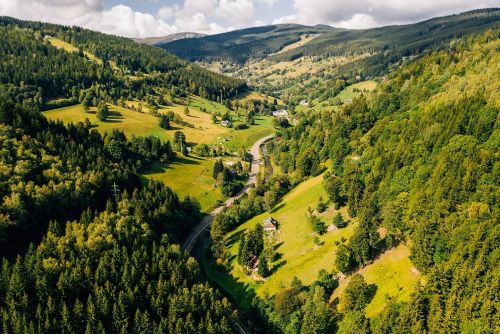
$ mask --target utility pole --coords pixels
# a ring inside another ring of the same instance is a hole
[[[111,191],[114,195],[115,200],[115,204],[117,204],[118,199],[118,195],[120,191],[117,185],[116,186],[116,182],[114,182],[112,186],[112,190]]]

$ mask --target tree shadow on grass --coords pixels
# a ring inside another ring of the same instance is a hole
[[[281,203],[273,208],[270,212],[270,213],[274,213],[281,209],[281,208],[285,207],[286,203],[282,203],[284,202]]]
[[[271,272],[271,276],[273,274],[283,266],[287,263],[287,260],[283,260],[279,262],[272,267],[270,271]]]
[[[371,302],[376,294],[378,288],[377,285],[373,284],[369,284],[367,287],[367,291],[366,296],[367,296],[368,304]]]
[[[240,240],[241,236],[244,232],[245,231],[239,231],[233,234],[228,238],[227,237],[226,246],[228,246],[229,247]]]
[[[215,262],[210,250],[207,250],[204,255],[205,259],[204,260],[208,270],[213,274],[208,276],[209,281],[218,286],[230,300],[245,312],[252,311],[252,301],[256,295],[254,290],[248,283],[240,282],[227,272],[225,268]]]
[[[178,155],[172,163],[175,164],[180,164],[195,165],[199,165],[200,163],[200,162],[190,158],[186,158]]]

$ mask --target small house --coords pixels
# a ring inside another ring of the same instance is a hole
[[[221,125],[226,127],[230,127],[231,123],[230,121],[226,120],[222,120],[221,123]]]
[[[257,271],[258,270],[259,262],[260,262],[258,257],[257,256],[253,256],[250,260],[249,264],[249,268],[253,271]]]
[[[268,232],[272,232],[277,230],[278,226],[278,221],[271,217],[270,217],[265,220],[264,219],[263,225],[264,231]]]
[[[288,117],[288,113],[286,109],[280,109],[282,110],[273,111],[272,113],[274,117]]]
[[[352,103],[352,99],[346,99],[345,102],[348,103]]]
[[[298,103],[303,106],[308,106],[309,104],[307,100],[302,100]]]

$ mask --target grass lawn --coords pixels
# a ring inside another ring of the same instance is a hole
[[[154,163],[151,169],[147,172],[143,174],[144,180],[154,179],[159,180],[171,188],[181,197],[188,195],[197,199],[200,203],[203,212],[209,212],[211,208],[215,207],[216,201],[224,198],[220,191],[216,186],[212,174],[215,159],[209,158],[204,158],[193,156],[186,157],[180,156],[173,162],[168,164]]]
[[[371,264],[361,269],[358,273],[363,275],[368,284],[375,284],[377,287],[376,293],[373,299],[366,309],[367,316],[372,317],[382,311],[386,303],[386,295],[397,298],[400,301],[405,301],[409,299],[410,294],[413,290],[421,277],[420,273],[415,269],[409,258],[410,251],[406,245],[399,245],[399,246],[386,252]],[[341,296],[351,277],[347,277],[333,293],[332,299]]]
[[[129,138],[131,135],[142,136],[155,136],[163,140],[172,139],[174,130],[165,130],[159,127],[159,122],[157,118],[148,113],[135,111],[112,105],[109,106],[111,115],[107,121],[101,121],[97,119],[95,112],[95,108],[91,108],[91,112],[87,113],[83,113],[83,106],[80,104],[72,106],[50,110],[42,113],[48,118],[52,120],[60,120],[66,123],[72,123],[83,122],[87,117],[92,124],[96,126],[97,130],[102,133],[106,132],[110,133],[115,128],[122,130]]]
[[[91,108],[91,113],[84,113],[82,105],[77,105],[45,111],[43,115],[52,120],[60,120],[66,123],[72,123],[83,122],[87,117],[100,133],[109,132],[116,128],[122,130],[128,136],[134,135],[139,136],[154,136],[164,140],[172,140],[175,131],[183,131],[189,143],[194,145],[203,143],[207,144],[222,143],[232,151],[236,151],[243,146],[250,148],[252,144],[260,138],[273,133],[274,129],[272,117],[256,116],[256,124],[244,130],[237,130],[212,123],[210,114],[200,111],[201,106],[209,105],[216,109],[225,108],[221,105],[196,97],[189,107],[189,115],[184,114],[184,106],[177,105],[161,108],[159,112],[173,111],[181,116],[184,121],[194,125],[194,128],[181,126],[172,122],[170,131],[160,128],[158,119],[150,114],[145,107],[143,112],[136,111],[112,105],[109,106],[111,115],[107,121],[99,121],[95,114],[95,108]],[[138,104],[138,101],[131,102],[127,104]]]
[[[246,129],[241,130],[237,130],[231,129],[231,132],[222,136],[222,140],[226,143],[224,143],[227,148],[233,151],[237,151],[243,146],[248,149],[259,139],[266,136],[274,133],[275,129],[273,125],[273,117],[263,116],[255,116],[255,124]]]
[[[344,102],[349,99],[353,99],[361,94],[361,92],[354,92],[353,90],[356,88],[362,91],[365,90],[372,91],[376,88],[377,84],[377,82],[370,80],[371,81],[366,81],[354,84],[345,88],[342,92],[337,95],[337,97],[339,97],[342,102]]]
[[[288,286],[295,275],[305,284],[310,284],[315,281],[318,273],[322,268],[332,272],[335,268],[334,262],[336,246],[335,241],[341,242],[342,237],[348,239],[353,233],[356,223],[353,219],[349,226],[340,230],[333,230],[318,238],[323,243],[319,246],[314,243],[313,232],[306,215],[308,207],[315,208],[321,195],[325,200],[327,196],[322,186],[322,175],[303,182],[288,194],[284,198],[272,211],[260,215],[242,225],[228,235],[227,240],[230,253],[234,258],[231,263],[232,269],[230,275],[222,273],[214,264],[209,262],[204,264],[210,279],[215,281],[235,300],[242,298],[243,292],[249,290],[261,297],[268,295],[274,295],[284,287]],[[277,251],[281,256],[277,261],[271,264],[273,273],[267,281],[257,283],[247,276],[237,265],[235,258],[237,254],[239,234],[243,231],[252,228],[271,215],[280,222],[280,233]],[[327,226],[331,224],[335,211],[331,207],[320,216]],[[346,208],[342,208],[341,212],[346,216]]]

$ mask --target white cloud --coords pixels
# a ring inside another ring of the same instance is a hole
[[[291,15],[283,16],[273,20],[273,24],[279,24],[290,23],[294,23],[298,22],[298,20],[297,15],[293,14]]]
[[[0,15],[6,15],[24,19],[41,21],[69,25],[76,25],[113,34],[132,37],[139,37],[160,36],[177,32],[177,28],[160,19],[155,18],[153,15],[132,10],[130,7],[122,5],[113,6],[109,9],[104,9],[103,0],[0,0]]]
[[[239,28],[251,24],[254,20],[254,2],[251,0],[185,0],[182,6],[177,5],[165,6],[159,9],[157,16],[162,19],[169,20],[176,26],[179,31],[193,31],[206,33],[210,34],[223,32],[235,28]],[[220,25],[218,22],[223,22],[225,26]]]
[[[124,5],[117,5],[106,9],[104,5],[105,0],[0,0],[0,14],[26,19],[71,25],[77,25],[114,34],[132,37],[151,37],[186,31],[212,34],[255,25],[262,25],[271,21],[275,24],[282,23],[299,23],[311,25],[322,23],[339,27],[354,28],[367,28],[389,24],[397,24],[413,22],[441,15],[445,15],[473,9],[500,6],[500,0],[347,0],[183,0],[178,4],[162,7],[155,13],[142,13]],[[154,2],[158,0],[143,0]],[[286,6],[287,1],[290,5]]]
[[[414,22],[437,16],[446,15],[479,8],[495,7],[500,5],[500,0],[417,0],[358,0],[354,1],[350,0],[294,0],[294,7],[296,11],[296,21],[305,24],[312,24],[325,23],[340,27],[353,28],[366,28],[390,24],[397,24]]]

